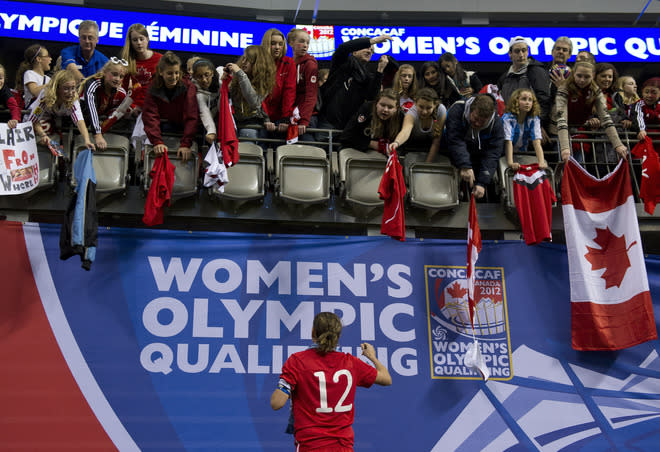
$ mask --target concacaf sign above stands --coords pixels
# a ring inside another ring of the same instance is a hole
[[[496,62],[508,61],[508,42],[511,37],[521,35],[529,39],[530,55],[541,61],[549,61],[554,40],[561,35],[572,38],[574,54],[581,50],[588,50],[602,62],[660,62],[660,36],[657,28],[602,28],[442,27],[365,27],[321,25],[295,25],[307,30],[311,36],[309,53],[319,59],[330,59],[337,45],[350,39],[388,33],[393,40],[376,46],[375,54],[389,54],[402,61],[416,61],[435,60],[444,52],[452,52],[462,61]],[[199,17],[145,13],[20,2],[0,1],[0,36],[43,41],[77,41],[77,27],[82,20],[89,19],[97,21],[100,26],[100,45],[123,46],[127,28],[138,21],[146,26],[151,38],[151,46],[156,49],[230,55],[240,55],[246,46],[260,43],[265,30],[276,27],[286,34],[292,25],[203,18]]]

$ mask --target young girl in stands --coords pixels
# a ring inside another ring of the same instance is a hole
[[[604,128],[607,135],[617,154],[623,159],[627,154],[627,150],[620,140],[611,118],[607,110],[606,98],[594,81],[594,65],[585,61],[575,63],[572,73],[563,85],[558,88],[557,94],[552,116],[551,133],[557,133],[559,137],[559,146],[561,159],[567,161],[571,154],[571,145],[569,139],[569,126],[586,127],[596,129],[600,127]],[[592,118],[592,114],[595,109],[599,118]]]
[[[514,153],[526,153],[531,142],[534,149],[540,169],[546,169],[547,165],[541,145],[542,135],[541,136],[540,106],[532,89],[522,88],[513,92],[510,98],[505,112],[502,118],[504,133],[504,142],[505,154],[508,166],[517,172],[521,165],[513,160]]]
[[[441,103],[444,103],[444,99],[445,83],[446,83],[445,76],[437,62],[430,61],[432,62],[425,62],[422,66],[420,72],[421,75],[420,79],[419,88],[429,87],[435,90]]]
[[[20,64],[16,76],[15,89],[22,93],[24,105],[21,107],[28,108],[32,102],[44,88],[51,79],[45,72],[49,72],[52,59],[49,54],[48,50],[40,44],[34,44],[27,48],[24,53],[24,59]]]
[[[124,79],[122,85],[123,88],[133,100],[134,115],[136,115],[141,111],[147,90],[156,72],[156,67],[163,54],[149,50],[149,35],[144,25],[137,23],[130,26],[127,31],[125,43],[121,53],[121,58],[128,62],[127,75]]]
[[[6,77],[4,66],[0,65],[0,106],[9,109],[11,119],[7,122],[8,128],[15,128],[18,124],[21,118],[20,117],[21,112],[19,107],[9,88],[5,85]]]
[[[126,97],[126,93],[121,85],[126,72],[127,62],[112,56],[98,73],[84,80],[80,92],[81,96],[82,110],[86,123],[91,124],[94,134],[94,139],[97,149],[102,150],[106,149],[107,145],[102,133],[102,126],[101,117],[109,117],[116,109]]]
[[[262,102],[270,93],[275,83],[276,67],[269,53],[259,46],[251,45],[246,48],[242,57],[236,63],[229,63],[225,66],[222,79],[224,83],[230,75],[232,78],[229,89],[230,96],[232,103],[236,125],[240,136],[253,138],[266,137],[264,131],[244,128],[249,125],[263,125],[270,120],[262,107]]]
[[[618,78],[617,88],[617,92],[613,95],[612,100],[618,111],[618,115],[622,118],[621,122],[624,129],[630,129],[633,123],[632,117],[635,104],[640,100],[640,98],[637,92],[637,85],[635,79],[631,76],[622,76]]]
[[[354,417],[355,395],[357,386],[370,387],[373,383],[384,386],[391,385],[392,379],[386,367],[377,359],[374,347],[366,342],[361,344],[362,355],[373,363],[373,367],[351,354],[336,351],[342,330],[342,323],[338,316],[331,312],[321,312],[314,317],[311,334],[315,347],[291,355],[284,364],[277,387],[272,393],[270,401],[272,409],[278,410],[285,406],[288,399],[292,401],[294,435],[296,451],[309,451],[346,452],[353,451],[354,435],[352,426]]]
[[[50,130],[54,130],[54,120],[56,116],[69,116],[78,129],[87,148],[94,150],[95,148],[90,139],[80,106],[77,87],[77,80],[75,74],[68,70],[62,70],[55,74],[53,78],[39,94],[36,100],[31,104],[30,111],[23,120],[32,122],[38,144],[47,145],[50,139],[39,122],[44,121],[50,124]]]
[[[644,82],[642,86],[642,99],[635,106],[635,113],[634,118],[639,131],[638,139],[643,140],[646,136],[648,132],[660,132],[660,77],[652,77]],[[656,144],[656,151],[660,147]],[[658,137],[652,137],[655,141]]]
[[[185,163],[191,156],[191,147],[197,131],[197,126],[199,118],[195,86],[190,82],[182,78],[181,61],[174,53],[167,51],[157,64],[155,76],[145,96],[142,115],[144,130],[157,156],[162,154],[168,150],[162,138],[162,132],[168,132],[183,133],[177,154]],[[167,122],[161,123],[162,119]]]
[[[264,101],[264,108],[269,120],[264,122],[264,126],[268,132],[286,132],[290,123],[296,97],[296,64],[291,57],[286,56],[287,46],[284,34],[280,31],[276,29],[268,29],[262,39],[261,46],[265,51],[269,53],[276,67],[276,75],[274,85],[270,93]]]
[[[205,129],[205,140],[211,145],[217,137],[216,119],[218,115],[219,89],[219,76],[212,62],[205,59],[199,59],[193,64],[192,71],[192,80],[196,88],[196,94],[199,110],[200,119]]]
[[[482,82],[474,72],[464,70],[460,62],[456,59],[455,55],[449,52],[445,52],[440,56],[439,63],[442,70],[446,77],[446,86],[444,104],[448,108],[456,101],[468,98],[475,93],[479,93],[483,86]]]
[[[296,67],[297,78],[296,91],[294,106],[298,108],[300,117],[298,121],[298,132],[303,141],[311,140],[314,138],[310,135],[304,136],[307,127],[316,127],[317,123],[317,115],[314,114],[314,108],[316,104],[318,96],[318,79],[319,75],[317,60],[307,52],[310,40],[309,34],[303,29],[293,28],[287,35],[287,42],[291,46]]]
[[[387,154],[389,143],[393,143],[401,128],[402,118],[402,113],[399,107],[399,95],[391,88],[380,92],[374,101],[364,103],[357,112],[350,120],[340,136],[340,140],[344,148],[352,148],[363,151],[374,150]]]
[[[393,85],[393,89],[400,95],[400,106],[403,112],[407,113],[414,104],[417,90],[417,81],[414,67],[408,64],[402,64],[399,68],[394,76]]]
[[[421,88],[416,94],[414,106],[405,114],[401,130],[390,145],[390,150],[397,150],[398,156],[403,154],[399,148],[405,144],[404,149],[408,152],[428,152],[426,162],[434,162],[439,149],[447,111],[443,104],[441,104],[436,92],[430,88]]]

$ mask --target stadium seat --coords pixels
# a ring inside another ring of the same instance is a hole
[[[221,194],[220,188],[217,184],[209,188],[209,196],[217,198],[221,200],[231,202],[232,206],[236,209],[246,202],[254,200],[262,200],[265,195],[265,180],[266,168],[264,154],[262,148],[256,144],[249,142],[239,142],[239,162],[235,165],[227,168],[229,182],[223,186],[224,190]]]
[[[506,161],[506,157],[501,157],[499,162],[498,171],[498,189],[500,192],[500,197],[504,206],[509,213],[516,212],[513,184],[514,171],[509,168]],[[513,160],[523,165],[533,164],[538,162],[536,156],[532,155],[518,154],[513,154]],[[554,190],[555,184],[554,173],[550,167],[544,169]]]
[[[362,152],[351,148],[346,148],[339,151],[339,168],[340,190],[345,201],[352,209],[358,217],[366,217],[384,205],[383,200],[379,199],[378,189],[387,161],[387,157],[375,151]]]
[[[451,163],[447,156],[438,156],[434,163],[425,163],[425,153],[407,153],[404,158],[404,170],[408,187],[410,205],[425,210],[430,218],[440,211],[454,208],[459,205],[459,195],[458,190],[459,182],[458,171]]]
[[[104,135],[107,145],[107,149],[103,151],[96,150],[93,155],[93,165],[96,178],[96,190],[97,194],[109,194],[119,192],[125,192],[128,178],[129,154],[129,139],[123,136],[109,133]],[[74,147],[72,157],[72,162],[74,162],[81,151],[85,149],[83,137],[77,136],[74,142]],[[73,177],[70,184],[75,187],[76,181]]]
[[[276,150],[274,166],[275,170],[275,177],[274,184],[276,196],[288,203],[306,205],[327,202],[330,196],[330,181],[331,177],[330,162],[327,157],[325,150],[314,146],[294,144],[279,146]]]
[[[57,157],[54,156],[47,146],[38,145],[37,150],[39,162],[39,182],[37,188],[25,194],[28,195],[32,194],[42,190],[53,188],[57,180],[58,169],[57,162]]]
[[[172,191],[172,202],[179,199],[195,195],[197,192],[199,168],[199,159],[197,143],[193,143],[191,147],[192,155],[190,159],[184,163],[177,155],[180,137],[164,137],[164,142],[168,149],[168,156],[170,161],[175,167],[175,179]],[[146,193],[151,183],[151,179],[149,176],[155,157],[152,145],[146,145],[145,150],[143,182],[143,187]]]

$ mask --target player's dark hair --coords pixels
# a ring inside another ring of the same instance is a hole
[[[314,335],[313,339],[318,345],[317,349],[320,354],[325,354],[336,349],[342,329],[341,321],[337,315],[331,312],[321,312],[315,316],[313,323],[313,329]]]

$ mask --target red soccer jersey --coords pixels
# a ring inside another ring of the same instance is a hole
[[[142,108],[147,91],[152,79],[156,74],[156,67],[162,56],[162,54],[154,51],[152,57],[146,60],[136,60],[136,74],[126,76],[123,81],[122,86],[128,94],[130,90],[130,95],[133,100],[133,106]],[[131,85],[129,90],[129,81]]]
[[[338,446],[352,448],[354,435],[352,427],[354,416],[354,403],[356,386],[370,387],[375,381],[377,374],[376,369],[352,355],[334,351],[321,356],[314,348],[291,355],[284,364],[280,378],[290,384],[294,419],[295,438],[303,450]]]
[[[402,168],[399,162],[397,152],[393,150],[387,161],[386,168],[380,182],[378,191],[380,198],[384,200],[384,208],[383,217],[381,223],[381,233],[401,241],[405,241],[405,218],[403,201],[406,191],[405,183],[402,172]]]
[[[545,172],[539,169],[538,164],[522,165],[514,177],[514,199],[520,220],[524,237],[527,245],[534,245],[546,240],[551,240],[552,210],[552,203],[556,201],[556,197]]]

